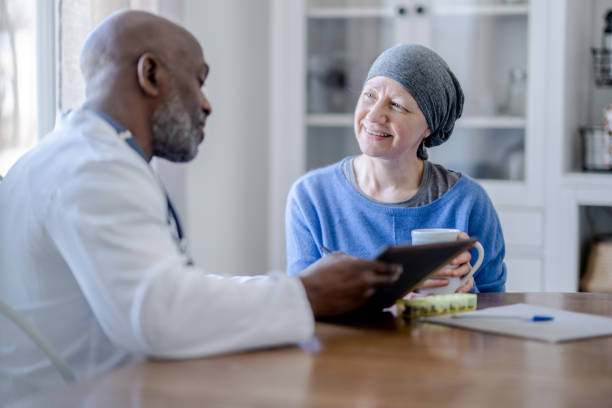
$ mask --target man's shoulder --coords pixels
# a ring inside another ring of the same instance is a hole
[[[7,182],[13,181],[27,186],[32,196],[42,198],[54,193],[53,191],[92,186],[91,190],[104,191],[114,183],[136,183],[141,188],[145,181],[154,182],[154,177],[147,163],[135,152],[131,150],[123,140],[95,121],[85,116],[64,118],[54,131],[44,137],[41,142],[17,162],[7,175]]]
[[[121,139],[114,129],[103,120],[94,114],[86,111],[78,110],[69,114],[49,137],[48,154],[56,155],[64,159],[64,165],[79,171],[83,168],[99,168],[104,169],[108,166],[116,165],[134,168],[143,171],[150,171],[147,163]]]

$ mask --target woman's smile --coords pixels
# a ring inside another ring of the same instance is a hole
[[[392,136],[392,134],[383,131],[377,130],[370,128],[362,123],[363,130],[369,135],[374,137],[381,138],[387,138]]]

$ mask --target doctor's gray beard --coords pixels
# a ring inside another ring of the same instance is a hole
[[[202,131],[199,126],[195,124],[189,114],[184,108],[177,91],[173,85],[168,99],[157,107],[153,114],[152,120],[153,140],[153,155],[174,162],[186,162],[191,160],[197,155],[200,136]]]

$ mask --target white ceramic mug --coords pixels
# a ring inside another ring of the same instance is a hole
[[[412,241],[413,245],[425,244],[458,240],[459,229],[436,228],[431,229],[416,229],[411,231]],[[449,280],[448,285],[442,287],[422,289],[420,292],[438,294],[448,294],[453,293],[467,281],[476,271],[480,266],[484,258],[484,247],[477,241],[474,245],[478,252],[478,258],[468,273],[462,277],[444,277]]]

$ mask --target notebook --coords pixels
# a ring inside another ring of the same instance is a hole
[[[568,311],[540,306],[519,303],[511,305],[495,307],[462,313],[465,316],[481,316],[473,319],[467,318],[454,318],[450,315],[427,317],[419,320],[426,322],[447,325],[498,334],[531,339],[548,342],[561,342],[586,338],[612,335],[612,318],[603,316]],[[549,316],[554,319],[548,321],[528,321],[531,316]],[[503,318],[502,316],[522,317],[517,319],[511,318]],[[487,319],[486,315],[495,316]]]

